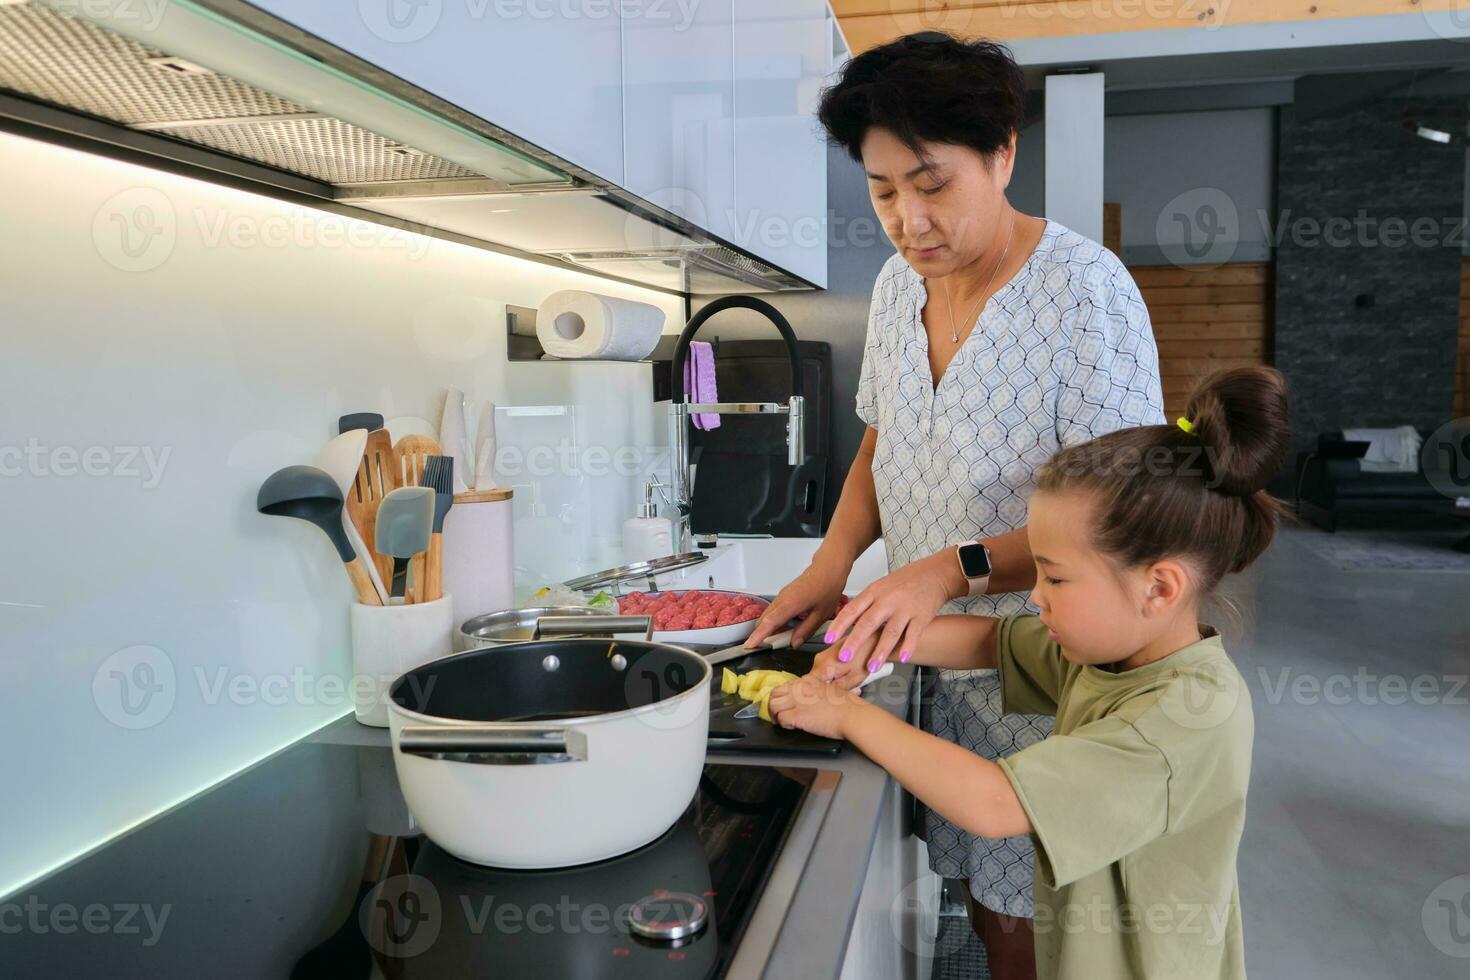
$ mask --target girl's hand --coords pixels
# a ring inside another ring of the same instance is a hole
[[[869,707],[859,695],[834,684],[824,682],[811,674],[775,689],[769,696],[768,709],[775,723],[787,729],[800,729],[823,737],[846,739],[846,726],[857,711]]]
[[[876,645],[876,639],[870,639],[865,645],[864,650],[844,661],[841,658],[841,644],[832,646],[818,654],[814,659],[812,667],[808,675],[816,678],[822,682],[835,685],[845,690],[856,689],[871,672],[868,667],[871,658],[860,654],[870,654],[872,647]]]

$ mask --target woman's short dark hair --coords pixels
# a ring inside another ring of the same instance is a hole
[[[823,90],[818,115],[831,143],[844,147],[855,161],[861,161],[861,144],[870,128],[888,130],[921,157],[921,142],[961,145],[973,148],[987,158],[1005,147],[1024,122],[1024,75],[1005,46],[987,41],[964,41],[939,31],[907,35],[864,52],[848,62],[837,82]]]

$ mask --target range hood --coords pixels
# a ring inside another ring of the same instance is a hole
[[[273,192],[316,199],[328,209],[683,294],[804,289],[809,284],[713,238],[679,218],[454,108],[334,50],[333,64],[263,31],[281,23],[241,3],[251,23],[219,14],[220,0],[136,0],[101,5],[80,0],[0,0],[0,120],[159,157],[206,176],[221,175]]]

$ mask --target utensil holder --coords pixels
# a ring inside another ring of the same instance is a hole
[[[513,548],[514,539],[512,490],[498,489],[457,495],[444,523],[442,566],[442,585],[445,593],[456,595],[455,622],[462,622],[472,617],[511,608],[513,604],[514,573]]]
[[[426,603],[384,606],[352,605],[350,621],[353,662],[352,689],[356,718],[359,723],[374,727],[388,727],[387,697],[389,688],[402,674],[414,668],[453,653],[453,595],[446,594],[441,599]]]

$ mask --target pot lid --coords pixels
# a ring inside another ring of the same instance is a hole
[[[569,580],[563,583],[566,588],[576,591],[583,591],[617,585],[623,582],[647,578],[650,591],[658,591],[654,581],[656,576],[692,567],[708,560],[708,556],[700,553],[684,553],[630,564],[589,574]]]

